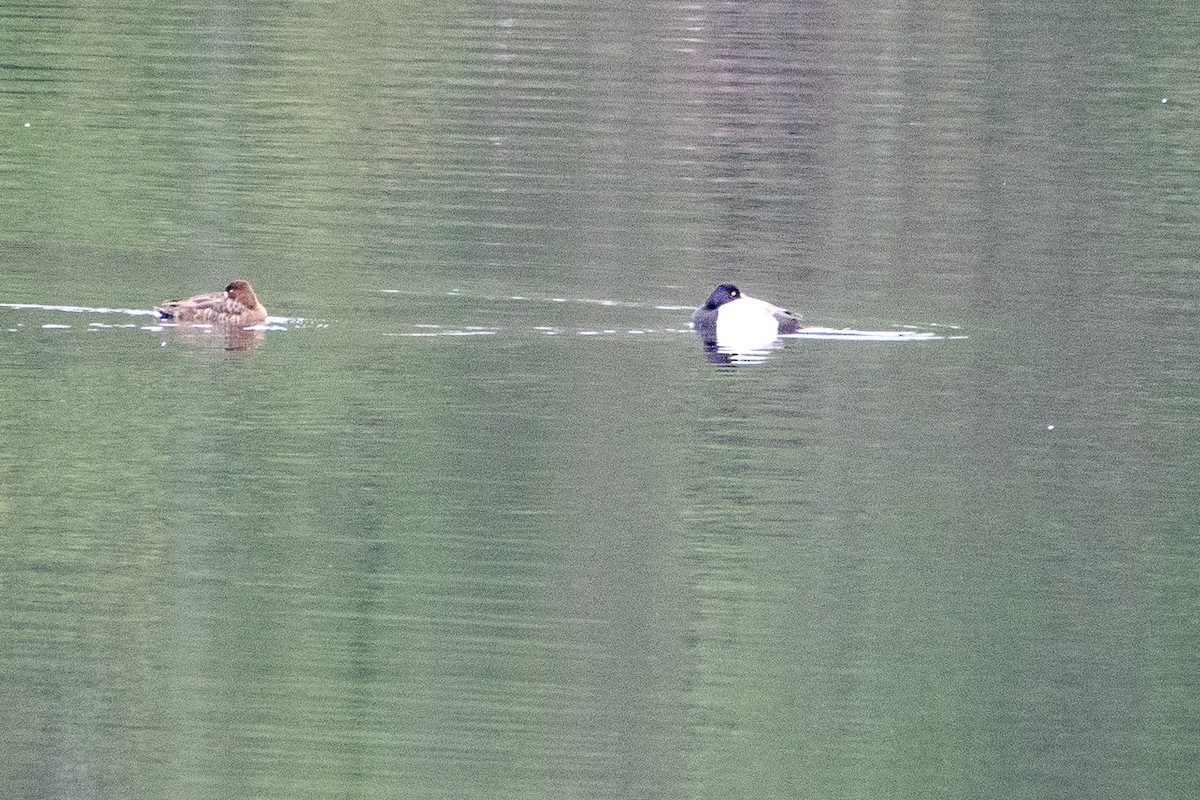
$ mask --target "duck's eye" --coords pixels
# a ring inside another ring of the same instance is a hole
[[[730,293],[731,297],[738,297],[740,293],[739,290],[734,289]]]

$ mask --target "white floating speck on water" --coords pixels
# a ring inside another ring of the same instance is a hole
[[[41,327],[44,329],[69,329],[72,327],[70,325],[62,324],[55,324],[51,323],[49,324],[43,324]]]

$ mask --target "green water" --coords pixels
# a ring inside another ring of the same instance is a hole
[[[26,798],[1076,798],[1189,798],[1197,795],[1198,412],[1196,94],[1193,21],[1184,13],[1113,4],[873,5],[520,3],[500,6],[393,4],[16,4],[0,10],[0,304],[0,332],[0,796]],[[758,365],[713,365],[687,327],[691,309],[722,279],[800,311],[814,326],[940,334],[929,341],[788,340]],[[252,279],[276,323],[248,340],[154,326],[150,317],[108,312],[220,287],[235,276]]]

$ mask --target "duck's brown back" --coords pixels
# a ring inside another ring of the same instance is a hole
[[[244,326],[263,322],[267,316],[267,310],[258,300],[250,284],[245,281],[234,281],[227,286],[225,291],[203,294],[184,299],[165,301],[154,309],[161,317],[177,321],[204,324],[224,324]]]

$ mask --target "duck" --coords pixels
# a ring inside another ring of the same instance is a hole
[[[265,322],[268,312],[259,300],[251,284],[247,280],[239,279],[231,282],[221,291],[196,295],[185,299],[164,301],[153,309],[160,319],[171,320],[182,323],[215,324],[237,327],[246,327]]]
[[[706,346],[723,346],[730,342],[747,343],[761,342],[765,346],[770,345],[778,335],[797,332],[802,318],[786,309],[744,294],[733,283],[721,283],[711,294],[705,303],[693,313],[692,325],[702,338]]]

